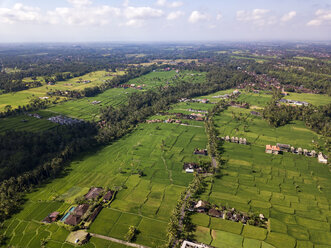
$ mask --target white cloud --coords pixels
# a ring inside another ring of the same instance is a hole
[[[209,20],[209,17],[205,14],[201,12],[197,11],[193,11],[190,16],[188,20],[189,22],[194,24],[195,23],[203,21],[205,21]]]
[[[236,16],[237,20],[241,22],[246,22],[244,23],[250,22],[254,24],[255,25],[260,26],[271,25],[277,23],[277,18],[274,16],[268,15],[266,14],[270,13],[270,10],[266,9],[255,9],[252,11],[245,11],[243,10],[237,11]]]
[[[320,9],[315,12],[315,19],[311,20],[307,23],[307,26],[317,26],[326,25],[331,26],[331,10],[328,10]]]
[[[281,21],[283,22],[287,22],[294,18],[296,15],[297,14],[296,11],[290,11],[290,12],[282,16]]]
[[[220,21],[223,17],[221,13],[218,13],[216,17],[216,20]]]
[[[183,2],[179,1],[169,2],[166,0],[159,0],[155,3],[159,6],[173,8],[177,8],[182,6],[183,4]]]
[[[41,11],[39,8],[32,7],[26,6],[21,3],[17,3],[11,8],[0,8],[0,23],[11,24],[22,22],[26,23],[28,22],[33,23],[40,22],[42,18]]]
[[[89,0],[67,0],[69,3],[75,6],[79,7],[91,5],[93,3]]]
[[[128,20],[123,26],[134,27],[139,27],[143,26],[144,22],[143,20],[131,19],[132,20]]]
[[[180,11],[173,11],[175,12],[170,12],[167,17],[166,19],[169,20],[175,20],[179,18],[184,15],[184,12]]]
[[[46,22],[53,24],[61,24],[86,26],[87,25],[106,25],[110,23],[115,17],[119,17],[121,13],[120,9],[108,6],[104,5],[106,6],[101,6],[85,8],[81,6],[78,8],[57,8],[53,11],[47,11],[47,18]]]
[[[150,7],[127,7],[124,11],[124,16],[129,19],[144,19],[155,18],[163,16],[163,11],[159,9],[155,9]]]

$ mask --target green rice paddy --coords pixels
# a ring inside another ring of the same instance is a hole
[[[234,207],[243,212],[263,213],[269,220],[268,229],[260,228],[211,217],[204,214],[195,214],[192,218],[193,223],[197,225],[195,236],[197,240],[218,247],[275,247],[280,248],[287,247],[291,248],[300,247],[331,247],[330,222],[330,203],[331,187],[330,172],[328,166],[318,163],[317,159],[288,153],[281,155],[271,155],[264,152],[266,144],[284,143],[309,149],[315,149],[311,139],[318,139],[318,135],[306,128],[302,122],[297,122],[278,128],[272,128],[263,120],[258,117],[249,114],[250,110],[234,108],[230,107],[214,119],[221,136],[230,136],[245,137],[251,144],[247,146],[225,142],[224,146],[225,152],[222,156],[226,161],[221,170],[221,176],[210,181],[206,191],[201,197],[214,204]]]
[[[40,239],[48,239],[47,247],[74,247],[65,241],[69,231],[57,224],[44,225],[40,221],[53,211],[64,212],[71,207],[77,197],[83,195],[93,186],[120,189],[115,199],[108,208],[104,208],[90,227],[89,232],[116,238],[123,240],[129,226],[134,225],[140,231],[135,242],[150,247],[160,247],[166,243],[166,231],[170,215],[181,193],[192,180],[192,175],[183,173],[182,166],[184,162],[197,162],[208,157],[193,156],[193,148],[204,148],[208,144],[203,126],[203,122],[189,121],[187,126],[166,123],[140,124],[134,132],[106,147],[84,154],[73,161],[61,177],[48,182],[26,196],[27,200],[20,212],[4,223],[4,228],[0,231],[10,238],[8,245],[14,247],[40,247]],[[330,173],[327,166],[317,163],[317,159],[293,154],[271,155],[264,152],[266,144],[283,143],[309,149],[316,149],[312,140],[318,140],[320,136],[305,127],[304,122],[295,122],[279,128],[272,128],[261,118],[250,114],[251,109],[242,109],[230,107],[214,119],[221,136],[234,136],[247,138],[250,145],[244,145],[225,143],[223,157],[226,161],[221,170],[222,175],[209,182],[206,190],[200,197],[212,203],[226,205],[244,212],[262,213],[269,218],[268,230],[210,217],[204,214],[194,214],[191,221],[196,225],[195,240],[218,247],[235,248],[239,247],[250,248],[270,248],[331,247],[330,226],[331,217],[330,204],[331,186]],[[128,94],[137,89],[111,89],[95,97],[61,103],[40,113],[45,116],[59,113],[88,120],[97,120],[96,111],[102,106],[108,105],[117,106],[124,103]],[[159,87],[166,80],[170,80],[175,74],[155,71],[156,75],[134,81],[147,87]],[[208,110],[213,104],[191,103],[177,103],[168,112],[189,114],[188,109]],[[263,107],[269,99],[269,95],[249,94],[243,93],[239,98],[254,106]],[[126,247],[121,245],[93,237],[85,247]],[[234,90],[229,90],[202,97],[216,101],[211,96],[230,93]],[[4,133],[9,117],[0,126],[0,131]],[[151,119],[169,118],[170,116],[155,115]],[[103,101],[100,106],[91,104],[95,100]],[[35,119],[30,119],[25,124],[31,123],[32,132]],[[137,173],[138,168],[145,173],[141,178]],[[155,78],[165,76],[160,82]]]
[[[27,195],[27,202],[23,205],[23,210],[5,223],[4,233],[10,236],[9,245],[21,247],[37,247],[37,240],[42,237],[50,239],[46,247],[72,247],[64,241],[69,232],[55,224],[49,225],[43,225],[39,222],[52,211],[58,211],[63,212],[71,206],[77,196],[84,195],[90,187],[94,186],[116,188],[122,188],[109,208],[104,208],[90,228],[90,232],[112,237],[123,240],[129,226],[134,224],[140,232],[135,242],[152,247],[161,247],[166,241],[166,232],[169,218],[172,210],[175,206],[181,193],[192,180],[193,175],[183,173],[182,166],[184,161],[198,162],[203,157],[192,155],[195,147],[206,147],[207,139],[203,128],[161,123],[159,124],[141,124],[136,131],[111,145],[97,151],[93,151],[73,161],[64,176],[56,179]],[[93,239],[86,247],[117,247],[110,243],[104,246],[104,240]],[[143,170],[145,175],[141,177],[135,172],[138,168]],[[32,225],[29,232],[25,231],[28,225]]]

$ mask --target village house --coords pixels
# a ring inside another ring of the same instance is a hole
[[[289,152],[291,148],[292,147],[288,144],[283,144],[277,143],[276,146],[279,147],[282,152]]]
[[[318,155],[318,162],[320,163],[327,164],[328,162],[327,158],[324,154],[320,152]]]
[[[240,138],[239,141],[240,144],[246,145],[247,143],[247,142],[246,138]]]
[[[221,218],[223,215],[223,213],[215,208],[213,208],[208,211],[208,215],[212,217]]]
[[[75,209],[73,213],[68,216],[64,222],[65,224],[74,226],[79,224],[81,221],[82,216],[86,213],[89,207],[89,205],[87,204],[83,204],[81,205],[80,205]]]
[[[182,243],[181,248],[215,248],[213,247],[202,243],[200,244],[194,243],[186,240]]]
[[[310,152],[310,156],[315,157],[316,157],[316,152],[317,151],[313,150]]]
[[[276,155],[280,153],[280,148],[276,146],[266,145],[266,147],[265,152],[269,154],[276,154]]]
[[[258,116],[260,116],[260,113],[255,111],[251,111],[251,113],[250,111],[251,115]]]
[[[54,212],[50,214],[46,217],[44,219],[42,222],[45,223],[52,223],[56,221],[59,215],[59,212]]]
[[[199,200],[197,204],[194,207],[195,211],[200,212],[198,213],[203,213],[207,211],[208,211],[209,207],[209,203],[205,201]]]
[[[81,216],[77,216],[72,214],[68,216],[64,223],[68,225],[74,226],[78,225],[81,221]]]
[[[297,154],[302,155],[303,151],[301,147],[300,146],[297,150]]]
[[[62,125],[72,125],[77,124],[83,122],[82,120],[75,119],[60,115],[57,116],[48,118],[48,120],[54,123],[56,123]]]
[[[109,191],[104,195],[103,199],[103,203],[104,202],[110,201],[113,197],[115,193],[115,191]]]
[[[85,199],[90,200],[96,200],[100,194],[103,190],[102,188],[92,187],[89,191],[85,196]]]
[[[207,156],[208,154],[207,149],[200,149],[196,148],[194,151],[194,154],[197,155],[203,155]]]

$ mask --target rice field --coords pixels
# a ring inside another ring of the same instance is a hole
[[[331,175],[328,166],[318,163],[317,159],[289,153],[278,155],[266,154],[264,150],[266,144],[284,143],[303,148],[315,149],[312,139],[318,140],[319,136],[305,127],[302,122],[297,122],[278,128],[272,128],[263,120],[259,117],[250,115],[250,110],[234,108],[231,107],[215,118],[216,125],[221,136],[230,136],[245,137],[251,145],[243,145],[225,142],[223,146],[225,151],[223,155],[225,162],[221,170],[221,176],[209,181],[206,189],[201,198],[214,204],[227,206],[245,212],[262,213],[265,217],[269,218],[268,229],[265,229],[211,217],[205,214],[196,214],[192,215],[192,222],[196,225],[195,240],[218,247],[228,247],[232,248],[241,247],[295,248],[300,247],[331,247],[330,216]]]
[[[47,247],[72,247],[64,241],[69,232],[57,224],[45,225],[39,222],[51,212],[56,211],[63,213],[72,206],[76,197],[86,194],[90,187],[95,186],[121,189],[109,208],[104,208],[90,227],[89,232],[95,233],[116,238],[123,240],[129,226],[134,225],[140,231],[137,236],[136,243],[153,247],[161,247],[166,241],[166,232],[169,219],[172,210],[175,206],[181,193],[193,178],[192,174],[185,174],[182,169],[183,163],[187,161],[194,162],[208,158],[192,155],[195,147],[206,147],[207,139],[203,128],[162,123],[155,124],[142,124],[132,133],[102,149],[90,152],[73,161],[65,173],[63,177],[55,179],[32,192],[27,195],[27,200],[22,210],[5,223],[4,234],[11,236],[8,245],[20,247],[39,247],[41,238],[48,238]],[[117,247],[117,245],[93,238],[87,247]],[[145,176],[139,176],[136,169],[141,169]]]
[[[23,106],[28,104],[31,99],[35,97],[43,97],[47,96],[47,92],[51,91],[60,90],[78,90],[76,91],[82,90],[85,88],[95,86],[101,84],[106,80],[111,79],[113,74],[120,75],[125,72],[110,73],[111,75],[110,77],[108,72],[104,71],[96,71],[87,74],[80,77],[73,78],[65,81],[57,82],[53,85],[49,85],[45,84],[43,86],[16,92],[3,94],[0,95],[0,111],[4,111],[6,105],[10,105],[14,109],[19,106]],[[78,79],[85,80],[90,80],[90,83],[77,83]],[[50,99],[54,98],[55,97],[51,97]]]
[[[204,79],[205,74],[200,75],[196,72],[186,71],[180,73],[176,73],[176,71],[156,71],[148,74],[135,79],[130,80],[127,84],[133,84],[136,86],[142,86],[142,90],[131,88],[123,89],[125,88],[113,88],[106,91],[96,96],[92,97],[69,101],[54,105],[47,109],[51,112],[58,114],[63,114],[75,118],[84,119],[90,121],[97,121],[99,116],[100,108],[107,106],[111,106],[116,107],[120,105],[125,104],[129,95],[134,92],[147,90],[150,89],[156,89],[156,88],[172,84],[178,78],[185,80],[192,80],[192,78],[197,81],[200,81]],[[101,101],[101,104],[92,104],[93,101]]]
[[[316,106],[326,105],[331,103],[331,97],[327,95],[323,94],[317,94],[299,93],[290,93],[289,95],[284,97],[284,99],[287,99],[299,101],[304,101]]]

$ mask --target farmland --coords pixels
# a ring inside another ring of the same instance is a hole
[[[165,86],[172,83],[177,79],[175,71],[156,71],[148,74],[135,79],[130,80],[127,84],[133,84],[137,86],[139,85],[143,88],[140,90],[133,88],[113,88],[106,91],[96,96],[92,97],[69,101],[54,105],[48,109],[51,112],[58,114],[63,114],[72,117],[79,118],[87,120],[98,120],[100,108],[107,106],[111,106],[115,107],[120,105],[126,103],[127,97],[130,93],[151,89],[155,89],[161,86]],[[178,77],[183,80],[196,81],[196,82],[204,80],[204,74],[198,75],[198,72],[184,71],[179,74]],[[93,101],[100,101],[100,104],[92,104]]]
[[[4,110],[6,105],[11,105],[12,108],[16,108],[19,106],[27,105],[32,98],[37,97],[46,97],[48,92],[56,90],[81,90],[87,87],[90,87],[98,85],[104,82],[104,80],[110,79],[114,76],[106,76],[110,74],[105,71],[95,71],[97,72],[92,72],[80,77],[70,79],[65,81],[57,82],[53,85],[49,85],[45,84],[43,86],[17,92],[12,93],[8,93],[0,95],[0,111]],[[78,83],[76,82],[81,79],[83,81],[91,80],[91,83]],[[123,74],[123,72],[116,72],[118,73],[113,73],[114,75]]]
[[[251,115],[249,110],[230,107],[214,119],[220,136],[230,136],[245,137],[250,144],[246,145],[224,142],[224,151],[223,158],[225,162],[222,166],[220,176],[208,179],[206,189],[200,198],[214,204],[221,205],[236,209],[243,212],[262,213],[269,221],[267,229],[260,228],[217,218],[210,217],[205,214],[196,214],[192,215],[192,221],[196,226],[195,237],[197,241],[206,243],[218,247],[280,247],[330,247],[330,208],[329,197],[331,192],[330,173],[327,166],[318,163],[316,158],[310,158],[305,156],[288,153],[281,155],[271,155],[264,152],[266,144],[283,143],[314,150],[316,146],[311,142],[320,138],[317,134],[306,128],[302,122],[295,122],[279,128],[272,128],[260,117]],[[247,96],[239,96],[243,99]]]
[[[284,99],[289,99],[299,101],[304,101],[316,106],[324,105],[329,104],[331,103],[331,99],[330,96],[326,95],[318,94],[320,95],[315,94],[299,93],[290,93],[289,95],[284,97]]]
[[[27,195],[27,199],[22,211],[5,222],[5,234],[10,236],[9,245],[35,247],[39,245],[42,238],[48,239],[47,247],[73,247],[64,241],[69,232],[64,228],[55,224],[47,225],[40,224],[40,221],[52,211],[64,212],[74,204],[77,197],[86,194],[91,186],[121,188],[109,208],[104,208],[95,221],[90,227],[89,232],[117,238],[123,240],[129,226],[134,224],[140,232],[135,242],[152,247],[158,247],[166,243],[166,233],[169,217],[181,193],[193,178],[192,174],[184,174],[182,168],[184,162],[198,162],[202,157],[192,154],[195,147],[205,148],[207,141],[203,128],[174,124],[156,123],[154,124],[142,124],[132,133],[102,149],[90,152],[74,160],[62,177],[55,179],[32,192]],[[87,247],[121,247],[93,237]],[[143,171],[143,177],[137,174],[138,169]]]

